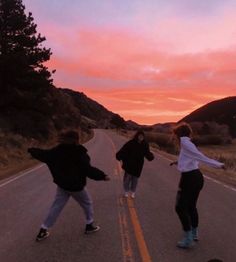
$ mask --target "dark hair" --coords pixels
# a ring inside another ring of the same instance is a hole
[[[75,144],[79,142],[79,136],[78,132],[73,130],[68,130],[70,131],[63,131],[63,132],[59,134],[59,142],[64,143]]]
[[[143,131],[142,130],[138,130],[135,134],[133,138],[134,140],[138,140],[139,135],[143,135],[145,140],[145,135]]]
[[[189,124],[182,122],[173,129],[173,133],[179,138],[185,136],[190,137],[190,136],[193,132],[191,126]]]

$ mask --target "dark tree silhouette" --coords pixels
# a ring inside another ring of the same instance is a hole
[[[1,91],[10,91],[14,88],[21,89],[27,89],[41,87],[47,87],[52,83],[51,74],[43,63],[50,60],[51,50],[42,46],[42,42],[46,41],[44,37],[37,33],[37,25],[35,24],[31,13],[25,15],[25,7],[22,3],[22,0],[0,0],[0,71]]]

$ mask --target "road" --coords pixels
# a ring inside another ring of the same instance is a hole
[[[236,192],[234,188],[224,186],[209,179],[205,179],[205,186],[200,196],[198,205],[200,214],[200,241],[191,250],[180,250],[175,246],[182,234],[180,224],[174,209],[175,197],[179,178],[179,174],[175,168],[169,166],[169,160],[158,155],[153,162],[145,162],[144,169],[138,185],[136,200],[122,198],[122,171],[119,164],[115,159],[115,153],[124,143],[126,139],[110,131],[96,130],[94,138],[85,145],[88,149],[92,160],[92,164],[100,168],[110,175],[111,182],[88,180],[87,187],[94,201],[95,220],[101,227],[100,231],[91,235],[84,235],[84,219],[82,211],[75,201],[70,200],[58,220],[55,226],[51,229],[49,238],[39,243],[35,242],[35,237],[53,199],[56,186],[51,181],[50,173],[45,165],[39,165],[33,169],[11,178],[0,182],[0,197],[1,201],[0,216],[0,262],[7,262],[107,262],[151,262],[205,262],[215,257],[225,262],[236,262],[236,228],[235,224],[236,218]]]

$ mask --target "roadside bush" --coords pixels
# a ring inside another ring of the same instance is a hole
[[[190,123],[191,126],[195,134],[203,136],[208,135],[220,135],[224,137],[230,137],[230,133],[229,128],[228,126],[223,124],[219,124],[215,122],[211,122],[207,121],[208,122],[194,122]]]
[[[233,157],[232,155],[222,154],[221,154],[217,156],[217,159],[221,162],[225,163],[226,168],[229,169],[236,171],[236,156]]]
[[[176,154],[178,150],[173,139],[173,137],[171,134],[167,134],[154,132],[146,132],[145,134],[148,141],[148,142],[153,143],[155,143],[158,147],[159,149],[164,150],[169,153]]]
[[[196,145],[222,145],[229,144],[233,141],[232,140],[230,137],[224,137],[220,135],[202,135],[200,136],[194,136],[193,141]]]

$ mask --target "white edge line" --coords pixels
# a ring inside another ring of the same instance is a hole
[[[8,180],[7,181],[2,183],[2,185],[0,182],[0,188],[3,187],[8,184],[16,180],[21,178],[30,173],[38,169],[39,169],[43,166],[45,165],[43,164],[37,166],[36,167],[29,170],[25,172],[23,171],[24,173],[20,175],[16,175],[18,174],[14,175],[17,176],[13,178]],[[90,140],[85,143],[86,144],[88,143],[95,138],[95,134],[94,137]],[[23,173],[21,172],[17,174]]]
[[[38,166],[27,171],[20,175],[18,175],[15,177],[11,179],[10,179],[4,183],[0,184],[0,188],[3,187],[8,184],[16,180],[21,178],[30,173],[36,170],[41,168],[41,167],[45,165],[43,164],[39,165]]]
[[[8,180],[7,181],[2,183],[2,185],[0,182],[0,188],[3,187],[8,184],[16,180],[21,178],[30,173],[36,170],[42,168],[40,167],[44,166],[44,164],[43,164],[36,166],[36,167],[29,170],[25,172],[23,171],[24,173],[20,175],[16,175],[18,174],[14,175],[17,176],[13,178]],[[85,144],[89,143],[93,138],[94,140],[95,134],[94,137],[90,140],[85,143]],[[23,173],[21,172],[17,174]]]
[[[223,186],[224,187],[233,191],[236,192],[236,188],[233,187],[223,183],[224,182],[221,182],[212,178],[208,176],[204,175],[205,178],[211,181]]]
[[[236,192],[236,188],[233,187],[223,183],[224,182],[221,182],[215,179],[208,176],[204,175],[204,179],[205,178],[217,184],[222,185],[222,186],[235,192]],[[173,160],[168,159],[168,158],[161,155],[155,152],[158,156],[170,162]]]

